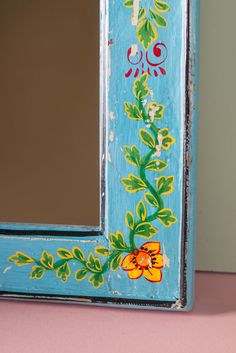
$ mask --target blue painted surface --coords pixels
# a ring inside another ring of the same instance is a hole
[[[49,272],[39,281],[29,279],[29,266],[17,267],[8,261],[8,257],[17,251],[21,251],[35,258],[40,258],[42,251],[46,250],[56,256],[56,250],[61,247],[71,250],[73,246],[79,246],[84,250],[86,257],[98,245],[109,246],[109,234],[122,231],[126,238],[129,234],[124,220],[127,209],[135,213],[135,207],[138,201],[143,198],[143,192],[134,194],[127,193],[119,180],[135,172],[135,167],[127,163],[124,158],[123,146],[136,144],[142,153],[147,153],[147,148],[140,141],[138,137],[138,131],[140,127],[145,127],[142,122],[136,122],[128,119],[124,111],[124,101],[134,103],[134,97],[132,93],[134,77],[125,78],[125,74],[130,68],[126,55],[128,48],[133,44],[138,44],[135,33],[135,28],[130,22],[131,11],[122,6],[122,2],[109,0],[109,18],[105,17],[109,27],[109,36],[104,38],[104,26],[101,35],[105,42],[112,40],[108,54],[107,45],[102,54],[106,59],[110,58],[110,78],[107,59],[106,68],[101,70],[101,74],[104,88],[104,76],[107,80],[106,100],[101,91],[101,115],[105,110],[106,122],[106,150],[102,158],[106,159],[106,173],[105,177],[106,193],[105,235],[95,237],[83,236],[88,229],[81,227],[60,227],[59,230],[75,230],[82,231],[83,237],[69,238],[65,237],[21,236],[0,236],[0,291],[44,294],[109,297],[118,298],[126,298],[176,302],[181,296],[181,280],[183,275],[181,265],[183,198],[184,139],[185,106],[185,88],[186,74],[185,70],[186,48],[186,10],[187,0],[172,0],[171,5],[171,12],[165,14],[169,24],[167,29],[159,29],[159,35],[158,42],[164,42],[168,48],[168,57],[163,66],[167,72],[166,76],[149,77],[148,85],[153,92],[155,101],[165,105],[165,113],[159,127],[168,127],[176,142],[169,150],[164,152],[161,158],[169,163],[169,167],[159,175],[175,176],[174,193],[165,196],[165,207],[171,208],[179,221],[170,228],[165,228],[160,222],[156,221],[152,224],[158,228],[159,232],[152,240],[136,237],[137,247],[147,241],[160,241],[162,248],[170,260],[170,266],[163,269],[163,280],[159,283],[152,283],[142,278],[135,280],[128,279],[127,273],[121,269],[115,272],[111,271],[106,273],[104,285],[98,289],[93,288],[87,280],[77,282],[72,275],[66,284],[60,281],[53,272]],[[187,305],[185,309],[190,309],[192,304],[193,271],[194,255],[195,203],[195,195],[194,182],[195,178],[196,114],[196,105],[197,101],[196,96],[192,113],[193,117],[191,151],[192,158],[191,173],[191,199],[189,205],[187,256]],[[38,235],[43,230],[53,231],[55,227],[15,225],[7,225],[2,224],[0,228],[38,230]],[[198,0],[191,1],[192,9],[192,18],[191,37],[197,35]],[[159,176],[156,172],[149,172],[149,180],[154,179]],[[194,78],[197,71],[196,62],[190,69]],[[78,267],[72,260],[71,267],[73,274]],[[148,5],[153,2],[149,0],[143,0],[142,4]],[[193,41],[191,52],[195,51]]]

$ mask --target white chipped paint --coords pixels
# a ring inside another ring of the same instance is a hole
[[[162,146],[163,138],[162,134],[159,133],[158,136],[158,140],[159,146]]]
[[[113,142],[114,140],[114,138],[115,136],[113,131],[110,131],[109,138],[110,142]]]
[[[108,59],[108,77],[112,76],[111,75],[111,56],[110,45],[108,45],[108,54],[107,54],[108,56],[107,61]]]
[[[1,238],[7,240],[27,241],[38,241],[57,242],[62,242],[60,241],[71,243],[98,243],[98,240],[93,240],[75,239],[69,239],[62,236],[61,238],[49,237],[38,237],[34,236],[34,237],[29,236],[25,237],[20,236],[5,236]],[[80,230],[81,236],[87,237],[86,231]]]
[[[136,44],[132,44],[131,49],[130,57],[131,56],[132,57],[136,56],[136,55],[138,52],[138,45]]]
[[[147,99],[144,99],[143,101],[143,105],[144,107],[147,103]]]
[[[110,120],[115,120],[116,118],[115,113],[114,112],[110,112],[109,114]]]
[[[156,147],[156,152],[152,155],[155,156],[159,157],[161,156],[162,148],[163,137],[162,134],[159,133],[158,136],[158,145]]]
[[[3,274],[5,274],[10,270],[12,269],[12,266],[10,266],[6,267],[3,271]]]
[[[153,156],[160,157],[161,155],[161,146],[159,145],[156,146],[156,151],[153,155]]]
[[[163,266],[166,267],[170,268],[170,260],[166,254],[163,254]]]
[[[150,92],[150,96],[151,100],[154,100],[154,94],[153,90],[150,90],[149,94]]]
[[[182,303],[180,299],[179,299],[173,304],[172,304],[171,308],[174,309],[178,309],[176,310],[182,309]]]
[[[123,294],[118,291],[113,291],[112,294],[115,295],[121,295]]]
[[[108,151],[107,159],[111,164],[112,161],[111,156],[109,152]]]
[[[160,110],[160,107],[154,106],[156,105],[151,105],[150,108],[149,112],[149,116],[151,119],[151,121],[154,121],[155,116],[156,112]]]
[[[133,9],[132,24],[133,26],[137,26],[138,22],[139,6],[139,4],[140,0],[134,0],[133,3]]]

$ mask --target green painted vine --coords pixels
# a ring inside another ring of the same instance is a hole
[[[119,231],[110,235],[109,247],[97,246],[94,250],[95,254],[91,253],[86,257],[82,249],[76,246],[71,249],[61,248],[57,250],[57,260],[44,249],[40,259],[36,259],[20,251],[9,257],[9,260],[19,266],[32,266],[29,278],[38,280],[42,279],[47,272],[53,272],[61,281],[66,282],[72,275],[70,263],[78,263],[78,268],[73,275],[75,280],[80,281],[87,279],[95,288],[99,288],[104,282],[104,274],[109,270],[116,271],[120,268],[127,272],[129,279],[139,279],[142,275],[151,282],[160,282],[162,278],[162,270],[164,266],[160,243],[156,241],[150,241],[158,232],[158,228],[152,224],[155,220],[168,228],[178,221],[171,209],[165,207],[165,195],[172,193],[174,189],[174,177],[159,175],[169,166],[162,158],[162,154],[171,147],[175,140],[170,134],[168,128],[162,126],[162,121],[165,109],[163,105],[151,100],[147,72],[135,80],[133,88],[134,102],[125,102],[124,107],[127,117],[135,122],[143,122],[143,126],[139,130],[139,139],[147,149],[146,154],[142,155],[138,147],[134,145],[124,147],[124,157],[129,164],[136,168],[135,172],[120,180],[128,193],[143,192],[143,197],[136,206],[135,212],[127,211],[125,221],[128,230],[125,235]],[[136,241],[139,237],[146,238],[147,242],[138,247]],[[149,171],[155,172],[158,177],[150,181]]]
[[[150,6],[148,9],[143,5],[142,7],[142,0],[140,0],[141,5],[140,5],[138,13],[136,29],[136,37],[146,51],[152,44],[152,43],[158,39],[158,28],[165,28],[168,26],[168,22],[163,14],[169,12],[170,8],[169,4],[165,1],[153,0],[153,7]],[[127,0],[122,3],[126,8],[134,10],[134,0]],[[131,14],[132,18],[133,18],[134,14]]]

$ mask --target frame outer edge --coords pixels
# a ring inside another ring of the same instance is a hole
[[[196,247],[196,190],[197,182],[196,184],[197,168],[197,145],[198,135],[197,131],[198,127],[198,102],[199,80],[199,42],[200,20],[200,0],[189,0],[189,28],[188,33],[189,33],[187,53],[188,57],[187,74],[186,80],[187,86],[186,106],[188,106],[187,118],[189,126],[189,135],[190,141],[188,149],[185,156],[187,168],[189,168],[189,186],[188,184],[189,193],[186,206],[186,210],[188,218],[187,221],[187,242],[184,255],[186,259],[187,268],[186,271],[186,279],[187,285],[186,292],[187,296],[184,310],[189,311],[192,309],[194,301],[195,275]]]

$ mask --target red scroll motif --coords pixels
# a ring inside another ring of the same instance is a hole
[[[168,56],[168,50],[166,45],[162,42],[157,42],[150,50],[145,53],[144,54],[142,50],[138,50],[136,54],[132,57],[132,50],[130,47],[127,52],[127,59],[131,66],[131,68],[125,73],[125,77],[128,78],[133,74],[134,78],[136,78],[141,75],[147,72],[150,76],[157,76],[161,73],[162,75],[166,75],[166,70],[161,66],[166,60]]]

